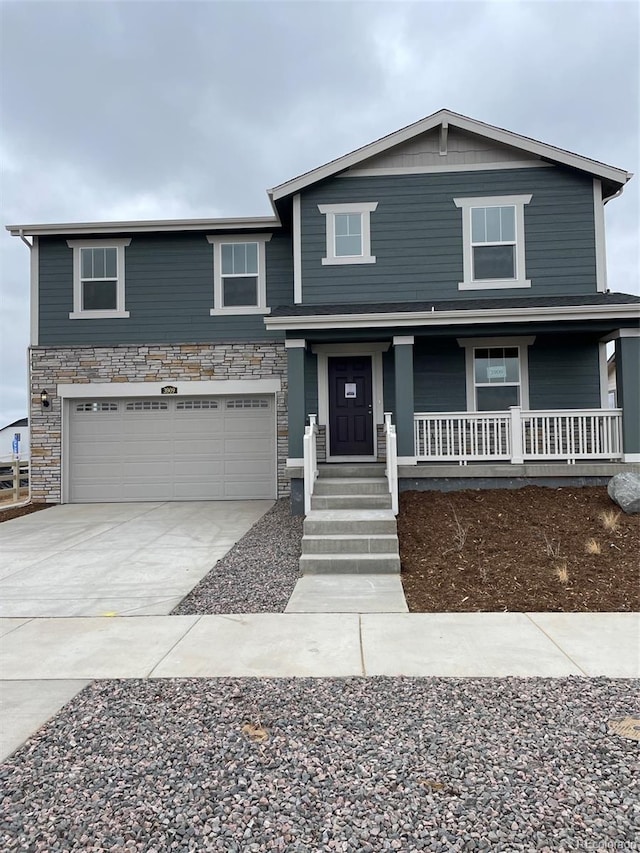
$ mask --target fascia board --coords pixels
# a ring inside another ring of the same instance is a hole
[[[554,161],[624,185],[631,177],[631,173],[567,151],[467,117],[447,110],[441,110],[436,113],[319,167],[269,190],[269,196],[275,200],[299,191],[312,184],[332,176],[361,162],[430,130],[446,121],[449,127],[455,127]]]
[[[24,235],[29,236],[75,234],[106,234],[126,232],[131,233],[185,231],[197,231],[218,230],[229,231],[245,229],[257,229],[278,227],[282,223],[277,215],[267,217],[210,219],[168,220],[100,222],[12,225],[5,226],[12,236]]]
[[[401,312],[366,314],[302,316],[288,317],[265,317],[265,325],[267,329],[296,329],[375,328],[384,327],[462,325],[471,322],[503,323],[529,321],[536,322],[547,322],[569,320],[600,319],[640,319],[639,305],[635,304],[617,304],[608,306],[579,306],[562,309],[552,307],[544,308],[519,308],[475,311],[465,310],[422,312]]]

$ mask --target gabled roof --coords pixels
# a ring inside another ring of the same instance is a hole
[[[431,115],[343,156],[277,186],[268,191],[273,202],[296,193],[309,186],[359,164],[368,159],[438,127],[446,131],[451,126],[544,159],[583,171],[621,187],[632,177],[631,173],[533,139],[470,118],[446,109],[441,109]]]
[[[3,427],[2,427],[0,431],[7,429],[18,427],[24,427],[28,426],[28,418],[25,417],[17,420]]]

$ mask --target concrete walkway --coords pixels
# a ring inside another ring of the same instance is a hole
[[[428,676],[459,677],[547,677],[578,676],[624,678],[640,677],[640,613],[500,613],[416,614],[402,613],[336,614],[234,614],[215,616],[158,616],[115,618],[0,618],[0,671],[3,679],[0,712],[0,757],[6,757],[92,679],[248,676],[261,677]]]

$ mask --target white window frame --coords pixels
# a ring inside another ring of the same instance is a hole
[[[462,210],[463,264],[463,281],[458,283],[458,290],[479,290],[521,288],[531,288],[531,281],[526,278],[525,257],[524,206],[531,201],[532,194],[523,195],[453,198],[454,204]],[[515,277],[508,279],[473,279],[473,251],[471,221],[473,208],[504,207],[515,207]]]
[[[376,257],[371,255],[371,245],[370,214],[376,210],[379,202],[359,202],[361,203],[338,204],[324,204],[318,205],[318,209],[326,218],[326,256],[322,258],[321,264],[328,265],[371,264],[376,262]],[[359,214],[361,218],[362,251],[360,255],[344,256],[337,255],[335,249],[335,214]]]
[[[535,336],[519,337],[473,338],[466,339],[462,338],[457,339],[458,344],[465,349],[466,369],[466,407],[468,412],[478,412],[476,403],[475,362],[475,350],[481,348],[518,348],[520,383],[520,401],[519,405],[522,410],[529,410],[529,391],[528,348],[535,342]]]
[[[131,244],[131,238],[115,238],[113,239],[91,239],[67,240],[67,244],[73,251],[73,311],[69,313],[69,319],[104,319],[127,318],[131,315],[125,308],[125,248]],[[103,248],[117,248],[117,264],[116,309],[95,309],[83,310],[82,286],[81,249],[101,249]]]
[[[258,314],[269,314],[271,309],[267,307],[266,284],[266,243],[271,240],[272,233],[262,234],[232,235],[207,235],[207,240],[213,247],[214,299],[214,305],[210,310],[210,316],[220,316]],[[257,306],[234,306],[224,307],[223,302],[223,282],[221,258],[221,245],[226,244],[240,244],[257,243],[258,249]]]

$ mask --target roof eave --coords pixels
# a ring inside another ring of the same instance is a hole
[[[564,307],[513,308],[482,310],[454,310],[422,312],[402,312],[351,314],[291,316],[267,316],[263,319],[268,330],[295,330],[321,328],[378,328],[382,327],[462,325],[472,322],[485,322],[493,324],[528,321],[535,322],[550,322],[559,320],[612,319],[640,319],[638,304],[617,303],[613,305],[593,305]]]
[[[35,236],[77,234],[89,234],[94,235],[120,233],[176,232],[193,231],[205,232],[209,230],[213,231],[260,230],[280,227],[281,223],[279,217],[274,215],[267,217],[172,220],[90,222],[43,224],[7,225],[6,230],[13,236]]]

